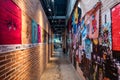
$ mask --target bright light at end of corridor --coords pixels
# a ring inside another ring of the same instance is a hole
[[[54,0],[51,1],[54,2]]]

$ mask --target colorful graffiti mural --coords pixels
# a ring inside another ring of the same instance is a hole
[[[90,28],[89,31],[90,29],[89,34],[89,38],[92,39],[98,38],[99,32],[99,9],[98,11],[91,15],[90,18]]]
[[[83,74],[86,79],[87,80],[118,80],[118,72],[117,66],[113,66],[119,63],[120,58],[119,54],[120,48],[120,41],[119,43],[120,37],[120,27],[119,29],[120,21],[120,14],[119,16],[120,10],[120,3],[115,6],[111,9],[111,15],[110,13],[110,9],[107,9],[101,13],[101,2],[98,2],[91,10],[87,12],[83,18],[81,18],[77,25],[77,34],[74,33],[74,30],[76,30],[76,27],[72,27],[72,38],[71,38],[73,42],[70,57],[72,61],[75,68],[79,70],[79,68],[82,70]],[[73,18],[73,23],[75,23],[74,16]],[[73,56],[75,56],[74,54],[76,53],[76,57]],[[111,22],[111,18],[112,16],[112,20]],[[76,47],[79,46],[79,48]],[[113,39],[113,43],[112,41]],[[76,67],[77,64],[77,68]],[[77,59],[74,59],[75,58]]]
[[[86,53],[85,51],[86,55],[86,59],[87,57],[90,61],[91,60],[91,56],[92,48],[92,44],[91,40],[87,38],[86,40],[85,38],[85,49]]]
[[[105,12],[104,13],[102,17],[102,24],[101,28],[100,32],[101,30],[100,35],[102,46],[110,47],[109,48],[111,49],[112,44],[110,43],[112,43],[111,36],[111,21],[110,10],[108,10]]]

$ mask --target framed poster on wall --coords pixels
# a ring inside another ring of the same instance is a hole
[[[98,38],[99,30],[99,10],[98,10],[93,14],[91,15],[90,19],[90,23],[89,36],[90,39],[94,39]]]
[[[21,9],[11,0],[0,0],[0,45],[4,45],[8,44],[6,45],[11,44],[21,44]]]
[[[111,12],[112,16],[111,14],[112,18],[112,50],[119,51],[120,51],[120,3],[118,4],[112,8]]]
[[[41,41],[41,27],[38,23],[38,43],[42,42]]]
[[[100,36],[99,41],[102,46],[105,46],[110,48],[111,50],[112,45],[111,32],[111,20],[110,9],[106,10],[102,15],[102,24],[100,32]]]
[[[36,20],[32,20],[32,43],[38,43],[38,24],[34,21]]]

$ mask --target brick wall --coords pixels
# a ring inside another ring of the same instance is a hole
[[[52,46],[53,44],[46,42],[47,43],[43,43],[43,36],[42,39],[42,43],[39,45],[35,47],[27,49],[16,51],[11,52],[7,53],[0,53],[0,80],[40,80],[40,77],[46,67],[46,63],[47,64],[49,59],[52,52]],[[45,30],[51,37],[52,35],[52,31],[51,33],[50,25],[46,17],[39,0],[12,0],[21,8],[22,12],[22,44],[30,44],[31,42],[31,20],[34,19],[42,28],[42,30],[41,31]],[[42,31],[41,35],[44,33]],[[48,36],[47,39],[48,41]]]
[[[21,80],[38,80],[40,79],[40,75],[41,75],[46,66],[46,59],[45,61],[46,57],[46,53],[45,55],[46,47],[45,49],[46,45],[41,45],[30,49],[18,51],[17,52],[13,52],[2,54],[0,54],[0,80],[4,80],[2,79],[9,80],[16,80],[14,79]]]

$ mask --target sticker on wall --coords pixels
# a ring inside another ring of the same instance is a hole
[[[78,8],[75,8],[74,14],[75,20],[75,24],[79,23],[78,22],[78,15],[79,17],[78,12]]]
[[[32,43],[38,43],[38,27],[37,23],[33,20],[32,21]]]
[[[38,43],[42,42],[41,41],[41,28],[39,24],[38,25]]]
[[[98,38],[99,30],[99,10],[93,14],[90,18],[90,22],[91,20],[90,24],[90,28],[89,31],[90,29],[89,34],[89,38],[96,39],[94,38]]]
[[[98,43],[98,39],[93,39],[93,43],[94,45],[98,45],[99,41]]]
[[[92,48],[91,50],[92,46],[91,47],[92,44],[90,39],[85,39],[85,47],[86,57],[91,60],[91,56]]]
[[[81,31],[82,36],[82,40],[85,40],[87,36],[87,27],[84,23],[84,26]]]
[[[85,40],[87,33],[87,27],[86,27],[84,19],[82,19],[81,24],[80,31],[82,35],[82,40]]]
[[[112,45],[111,42],[112,44],[111,35],[111,21],[110,10],[107,10],[107,11],[103,13],[102,18],[102,23],[100,35],[102,40],[102,45],[105,46],[110,47],[110,50]]]
[[[15,44],[21,44],[21,9],[11,0],[0,0],[0,45]]]

